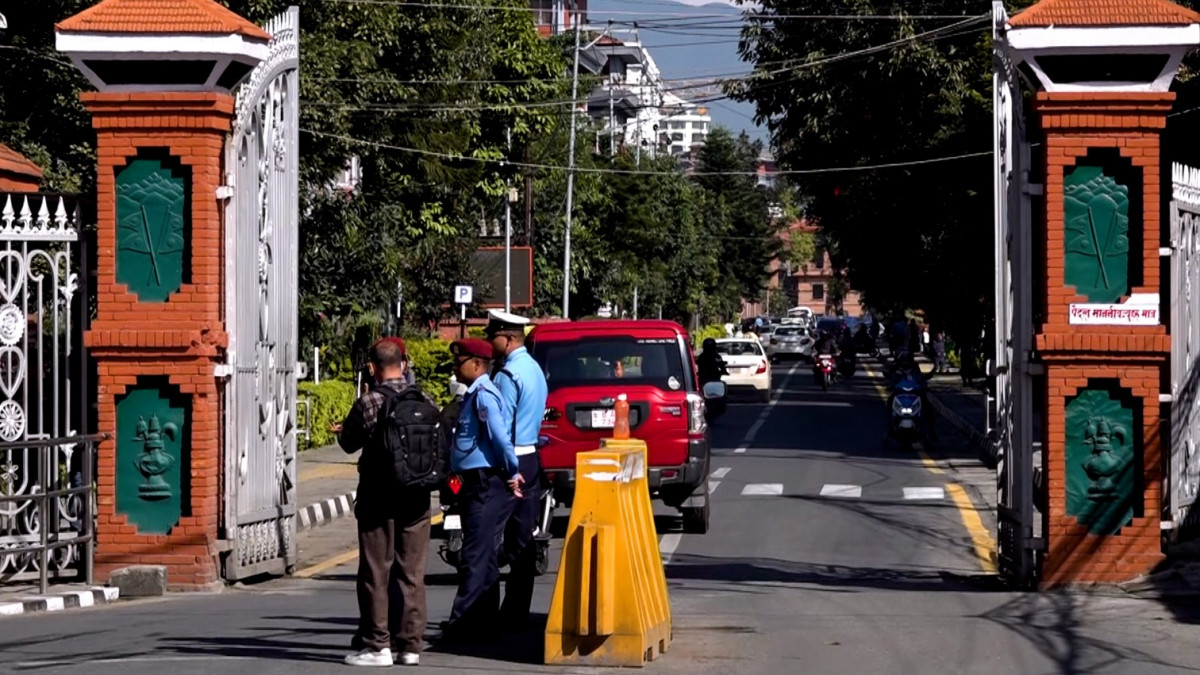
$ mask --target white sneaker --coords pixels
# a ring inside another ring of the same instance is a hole
[[[407,666],[418,666],[420,657],[419,653],[407,652],[397,655],[396,663]]]
[[[348,665],[354,666],[375,667],[388,667],[394,664],[391,651],[388,647],[379,651],[375,651],[370,649],[365,649],[358,653],[346,656],[344,662]]]

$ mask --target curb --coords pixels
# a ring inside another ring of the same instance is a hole
[[[929,397],[935,408],[939,417],[946,420],[956,429],[967,437],[970,447],[979,452],[988,468],[996,469],[998,462],[994,445],[984,433],[941,401],[940,397],[933,391],[929,391]]]
[[[12,616],[32,613],[60,611],[67,609],[88,607],[115,603],[119,598],[119,589],[112,587],[94,587],[88,590],[78,591],[68,591],[42,596],[30,596],[22,598],[16,602],[6,602],[0,601],[0,616]]]
[[[351,492],[327,499],[307,506],[300,510],[299,517],[298,531],[304,531],[318,527],[347,516],[353,515],[353,507],[356,496],[356,490]]]

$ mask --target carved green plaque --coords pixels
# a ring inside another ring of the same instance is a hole
[[[1133,519],[1136,502],[1144,497],[1138,489],[1138,464],[1135,460],[1134,434],[1139,431],[1135,429],[1133,410],[1125,406],[1107,390],[1092,389],[1081,392],[1066,408],[1066,513],[1073,516],[1093,534],[1106,535],[1116,534]]]
[[[187,476],[182,449],[186,431],[184,427],[186,410],[173,405],[165,393],[156,388],[138,388],[130,391],[117,405],[116,509],[118,513],[126,515],[142,534],[167,534],[182,516],[182,476]]]
[[[1066,176],[1064,190],[1065,240],[1065,283],[1074,287],[1092,303],[1114,303],[1129,293],[1129,188],[1105,174],[1101,167],[1078,166]]]
[[[184,254],[187,247],[185,224],[186,187],[184,177],[176,175],[158,159],[136,159],[123,169],[116,178],[117,241],[116,258],[116,280],[124,284],[144,302],[165,302],[183,283]]]

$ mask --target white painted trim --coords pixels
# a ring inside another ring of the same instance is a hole
[[[1063,55],[1100,55],[1113,52],[1113,47],[1093,48],[1063,47],[1021,51],[1015,49],[1013,52],[1018,61],[1026,63],[1035,74],[1047,92],[1165,92],[1169,90],[1187,48],[1177,46],[1146,49],[1140,53],[1168,55],[1167,63],[1154,80],[1137,82],[1115,82],[1111,81],[1083,82],[1065,84],[1052,82],[1035,59],[1042,56]]]
[[[1009,27],[1005,37],[1012,48],[1019,51],[1032,50],[1043,50],[1068,47],[1110,52],[1115,48],[1174,47],[1189,47],[1200,45],[1200,23],[1186,26],[1133,26],[1111,27]]]
[[[239,35],[215,35],[211,36],[181,33],[153,35],[92,33],[56,32],[56,50],[83,58],[117,58],[122,54],[128,54],[130,58],[143,58],[148,55],[225,55],[249,57],[253,65],[267,58],[270,52],[268,42]]]

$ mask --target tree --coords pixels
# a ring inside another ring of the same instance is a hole
[[[785,169],[884,164],[981,152],[991,147],[990,60],[982,47],[988,24],[966,31],[961,25],[937,35],[937,41],[913,39],[920,34],[954,22],[907,19],[899,21],[796,20],[748,21],[742,33],[741,54],[757,66],[755,76],[731,93],[756,105],[758,118],[770,127],[779,163]],[[991,168],[987,156],[901,168],[796,175],[794,181],[806,198],[806,215],[825,235],[835,269],[846,269],[848,280],[874,306],[921,306],[934,315],[978,326],[988,319],[988,309],[968,311],[990,295],[990,257]],[[811,0],[765,0],[755,14],[894,13],[894,5],[878,0],[862,0],[832,13],[828,4]],[[962,10],[939,0],[926,0],[904,5],[911,14],[945,14]],[[853,50],[902,40],[894,47],[850,57]],[[802,65],[779,69],[779,63]]]

